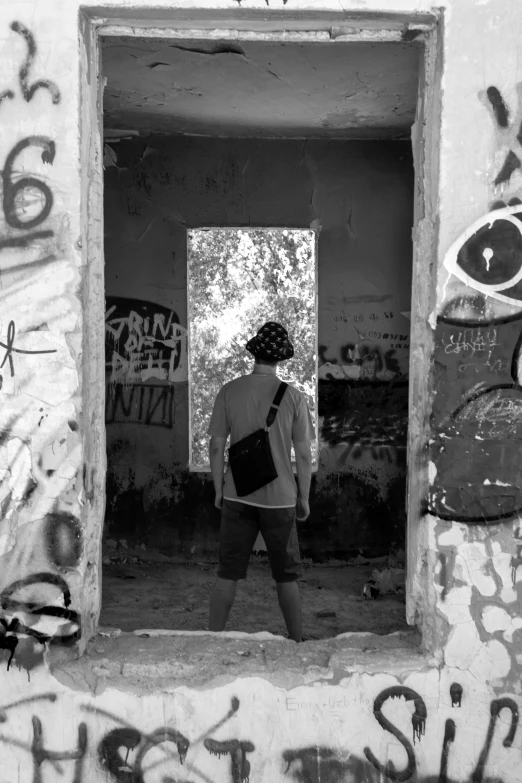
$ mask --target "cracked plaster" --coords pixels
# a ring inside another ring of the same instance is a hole
[[[374,46],[360,42],[347,48],[340,41],[334,50],[331,45],[309,49],[298,44],[279,47],[269,43],[214,44],[203,41],[169,45],[164,41],[135,41],[128,38],[107,38],[104,44],[104,70],[107,80],[104,98],[108,126],[112,128],[132,128],[142,132],[178,132],[195,135],[288,138],[306,136],[320,138],[393,138],[408,132],[415,113],[418,50],[404,44],[381,44],[377,52]],[[257,101],[262,92],[263,102]]]

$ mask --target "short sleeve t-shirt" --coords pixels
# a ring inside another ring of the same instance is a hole
[[[291,463],[291,445],[315,440],[315,432],[306,400],[301,392],[289,385],[285,392],[275,420],[269,431],[269,439],[278,478],[251,494],[238,499],[230,469],[226,470],[224,482],[224,498],[263,507],[281,508],[295,506],[297,499],[297,487]],[[236,379],[224,385],[217,395],[208,431],[208,435],[225,438],[230,435],[231,445],[264,426],[271,405],[281,381],[276,375],[253,373]]]

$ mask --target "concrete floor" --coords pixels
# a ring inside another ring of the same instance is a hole
[[[209,597],[215,576],[216,566],[208,563],[180,563],[134,562],[137,558],[126,558],[105,563],[103,575],[103,599],[100,626],[117,627],[124,631],[143,629],[171,629],[187,631],[201,631],[207,628]],[[303,610],[303,632],[305,639],[324,639],[348,632],[366,632],[385,634],[406,630],[404,598],[397,595],[385,595],[373,601],[362,598],[362,587],[371,576],[372,566],[307,564],[300,582]],[[287,635],[279,610],[275,588],[267,561],[256,557],[250,566],[247,580],[238,583],[236,602],[232,610],[227,630],[252,633],[264,631],[280,635]]]

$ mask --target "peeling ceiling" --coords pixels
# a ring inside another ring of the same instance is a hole
[[[103,70],[106,81],[104,96],[104,121],[106,128],[158,133],[231,137],[286,138],[399,138],[409,134],[415,115],[420,47],[406,43],[336,43],[314,44],[253,42],[169,41],[162,39],[108,38],[103,41]]]

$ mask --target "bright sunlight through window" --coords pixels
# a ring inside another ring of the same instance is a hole
[[[278,375],[305,394],[313,419],[316,424],[316,345],[317,323],[316,236],[313,230],[211,228],[188,231],[188,303],[189,349],[190,440],[191,446],[190,469],[197,471],[209,470],[207,430],[216,394],[224,383],[251,371],[253,359],[245,349],[246,343],[266,321],[277,321],[286,328],[295,349],[295,358],[279,365]]]

